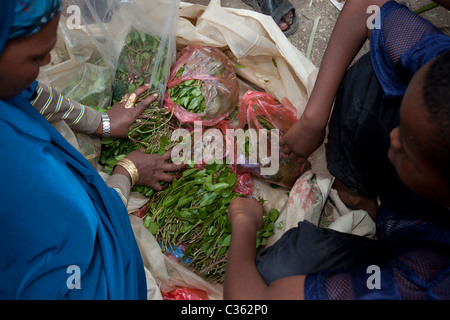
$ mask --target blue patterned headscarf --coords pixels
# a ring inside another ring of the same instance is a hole
[[[29,36],[39,31],[42,27],[55,18],[55,17],[61,10],[60,0],[9,0],[0,2],[0,54],[7,40]]]

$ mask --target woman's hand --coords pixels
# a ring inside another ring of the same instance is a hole
[[[148,106],[157,99],[157,94],[154,94],[144,99],[135,106],[133,100],[137,101],[140,95],[144,93],[148,90],[149,86],[148,84],[138,87],[132,94],[126,94],[121,101],[117,103],[106,112],[111,120],[110,136],[117,138],[126,138],[130,127]],[[96,131],[97,135],[101,135],[103,131],[102,124],[99,127]]]
[[[151,187],[157,191],[164,189],[158,181],[170,182],[177,176],[171,175],[165,172],[176,172],[184,168],[186,164],[179,164],[167,163],[166,161],[170,159],[171,155],[171,150],[168,151],[161,156],[157,154],[146,154],[143,149],[130,152],[126,157],[129,160],[133,162],[137,169],[139,174],[139,178],[136,184]],[[116,171],[116,169],[121,170],[121,166],[116,166],[114,171],[114,173],[121,173],[129,177],[129,175],[123,173],[123,171]]]

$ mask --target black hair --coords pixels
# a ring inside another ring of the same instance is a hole
[[[423,90],[423,96],[426,108],[428,112],[430,121],[434,126],[434,131],[432,134],[431,140],[426,149],[427,157],[431,164],[435,166],[442,175],[450,189],[450,49],[436,58],[431,64],[425,75]]]

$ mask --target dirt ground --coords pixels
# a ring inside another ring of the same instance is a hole
[[[306,53],[306,52],[316,18],[319,22],[315,34],[310,60],[317,66],[320,66],[321,60],[337,18],[339,14],[339,10],[334,6],[330,0],[290,0],[294,7],[299,18],[300,25],[298,31],[288,38],[301,52]],[[421,15],[440,28],[450,28],[450,12],[442,7],[438,7]],[[221,0],[222,7],[227,7],[253,10],[253,7],[247,5],[240,0]],[[431,2],[431,0],[404,0],[399,2],[407,5],[411,10],[415,10]],[[186,2],[208,5],[211,0],[183,0]],[[360,55],[366,53],[369,48],[368,41],[361,50]]]

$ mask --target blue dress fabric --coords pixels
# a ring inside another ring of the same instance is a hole
[[[383,90],[384,98],[387,99],[397,98],[403,96],[407,85],[415,73],[425,64],[446,51],[450,50],[450,37],[444,34],[436,27],[427,20],[422,18],[411,11],[405,6],[401,5],[394,1],[389,1],[380,8],[381,27],[371,30],[370,41],[370,54],[373,67],[378,80]]]
[[[354,133],[361,135],[359,149],[350,144],[354,157],[367,158],[364,165],[372,167],[361,171],[374,195],[380,197],[381,205],[376,216],[377,247],[375,251],[378,255],[357,264],[333,269],[321,270],[308,275],[305,282],[305,298],[310,299],[450,299],[450,218],[449,209],[430,203],[419,197],[406,187],[396,174],[391,164],[382,167],[381,163],[388,162],[386,157],[389,144],[389,133],[398,123],[398,116],[400,103],[396,104],[402,97],[411,78],[421,67],[439,55],[450,50],[450,38],[430,23],[394,1],[383,4],[380,11],[381,28],[371,30],[370,49],[371,66],[377,79],[376,83],[367,87],[380,92],[379,97],[365,100],[371,96],[365,96],[363,100],[343,102],[342,106],[359,104],[363,113],[367,107],[366,114],[355,114],[347,123],[355,125]],[[367,79],[355,79],[350,83],[346,83],[349,92]],[[371,149],[384,151],[370,156]],[[349,75],[357,77],[357,72],[351,68]],[[359,62],[365,62],[361,58],[355,66],[360,67]],[[373,124],[378,117],[379,126]],[[336,133],[341,128],[338,123]],[[376,159],[381,154],[383,159]],[[333,142],[330,136],[329,145]],[[371,175],[376,177],[369,179]]]
[[[8,101],[0,100],[0,149],[2,153],[2,173],[0,219],[0,299],[146,299],[146,283],[143,262],[129,220],[127,210],[116,191],[110,189],[88,161],[55,130],[30,103],[36,88],[36,82],[20,94]],[[0,44],[2,49],[8,38],[9,28],[13,19],[5,18],[13,14],[15,1],[2,1],[1,6]],[[18,6],[25,1],[17,1]]]
[[[399,123],[400,101],[411,78],[420,67],[441,53],[450,50],[450,39],[425,20],[395,2],[387,2],[380,10],[381,28],[372,30],[370,55],[363,56],[348,70],[339,89],[330,121],[327,148],[328,169],[338,179],[357,193],[372,197],[379,197],[381,204],[376,217],[376,240],[366,238],[318,227],[304,221],[288,231],[272,246],[259,253],[256,260],[258,269],[266,283],[288,276],[306,274],[304,291],[306,299],[450,299],[450,210],[421,199],[404,185],[387,157],[390,142],[389,134]]]

